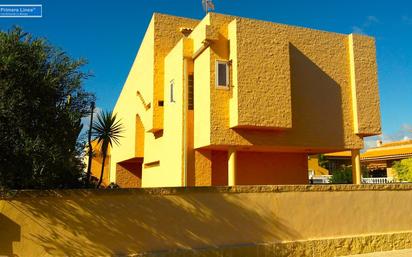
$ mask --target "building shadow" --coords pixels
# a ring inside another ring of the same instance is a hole
[[[20,225],[16,223],[8,217],[0,213],[0,256],[5,256],[14,257],[18,256],[14,254],[13,249],[13,242],[19,242],[21,239],[21,230]]]
[[[201,248],[213,248],[254,243],[275,242],[283,240],[295,240],[301,237],[298,232],[288,227],[283,221],[276,218],[275,207],[273,212],[259,211],[267,206],[250,207],[234,194],[229,195],[216,192],[184,193],[173,195],[154,195],[145,193],[144,189],[134,190],[116,190],[98,195],[78,191],[69,197],[60,198],[54,197],[15,199],[8,203],[31,217],[42,228],[33,231],[25,236],[52,256],[91,256],[122,255],[154,251]]]
[[[314,146],[318,148],[331,149],[341,149],[344,145],[344,133],[342,97],[342,85],[340,85],[312,60],[290,42],[289,44],[291,87],[292,121],[292,128],[284,131],[266,130],[258,130],[235,129],[238,134],[254,145],[272,145],[304,148]]]

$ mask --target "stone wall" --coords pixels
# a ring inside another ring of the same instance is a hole
[[[2,192],[0,200],[0,255],[17,256],[273,256],[335,256],[395,249],[412,248],[412,184],[390,184],[384,185],[265,186],[174,188],[91,190],[25,191]]]

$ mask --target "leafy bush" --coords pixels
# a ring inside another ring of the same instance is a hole
[[[407,182],[412,182],[412,158],[408,158],[410,159],[404,159],[400,161],[396,161],[392,167],[396,174],[397,174],[397,178],[401,181]]]
[[[350,166],[344,166],[340,168],[340,169],[332,171],[331,183],[338,184],[348,184],[352,183],[352,167]]]
[[[351,184],[352,182],[352,166],[348,165],[350,166],[342,166],[341,168],[332,171],[331,183],[338,184]],[[369,177],[369,172],[365,166],[363,166],[361,167],[362,171],[362,177],[366,178]]]
[[[94,96],[83,89],[83,81],[89,76],[82,71],[85,60],[75,60],[59,49],[48,43],[45,39],[33,37],[19,28],[14,28],[9,31],[0,31],[0,153],[0,187],[13,189],[34,188],[44,189],[53,188],[69,188],[82,186],[82,175],[84,166],[81,155],[84,148],[78,138],[82,128],[81,119],[87,115],[89,102],[94,100]]]

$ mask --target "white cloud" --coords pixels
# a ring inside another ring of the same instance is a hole
[[[365,34],[364,33],[363,29],[357,26],[353,26],[352,29],[353,33],[361,34]]]
[[[374,16],[368,16],[367,18],[367,22],[371,23],[369,24],[374,23],[379,23],[379,20]]]
[[[381,134],[383,135],[368,137],[364,139],[364,143],[365,149],[372,148],[377,146],[377,141],[381,139],[383,143],[387,143],[396,141],[405,140],[410,140],[412,137],[412,124],[402,124],[399,130],[393,133],[390,134],[386,133]]]
[[[365,21],[360,25],[352,26],[352,29],[353,33],[361,34],[365,34],[365,30],[374,24],[376,24],[380,23],[379,19],[375,16],[367,16]]]
[[[412,25],[412,18],[406,15],[402,16],[402,21],[407,24],[410,25]]]
[[[90,114],[89,116],[82,118],[81,122],[83,125],[82,133],[86,132],[89,128],[90,118]],[[103,110],[99,107],[96,107],[94,110],[93,121],[95,121],[97,116],[97,114],[101,113],[102,111]]]

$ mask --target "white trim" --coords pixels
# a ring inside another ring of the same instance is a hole
[[[229,77],[229,61],[225,60],[216,60],[215,65],[215,87],[218,89],[223,89],[228,90],[230,89],[229,84],[230,86]],[[221,64],[225,64],[226,68],[226,85],[219,85],[218,82],[218,65]]]

